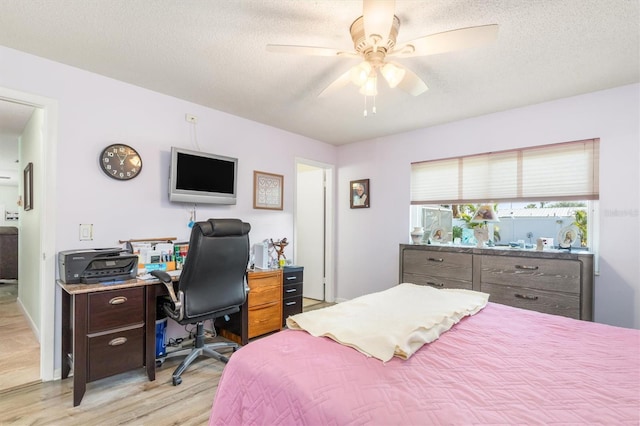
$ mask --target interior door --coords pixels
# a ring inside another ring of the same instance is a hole
[[[296,205],[296,264],[304,267],[303,286],[303,297],[324,301],[325,297],[325,205],[325,172],[323,168],[307,164],[297,163]]]

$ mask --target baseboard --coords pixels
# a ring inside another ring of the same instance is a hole
[[[23,305],[20,298],[19,297],[16,301],[18,307],[27,320],[29,326],[34,334],[38,344],[41,344],[41,338],[39,330],[32,318],[27,311]]]

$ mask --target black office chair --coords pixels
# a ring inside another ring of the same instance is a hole
[[[204,321],[219,318],[239,311],[241,305],[245,302],[247,290],[246,273],[249,257],[249,232],[252,226],[237,219],[209,219],[208,221],[195,223],[191,232],[188,253],[177,286],[177,297],[170,275],[162,271],[150,272],[164,283],[169,293],[169,298],[161,305],[166,314],[181,325],[190,324],[197,324],[196,334],[193,348],[176,351],[167,356],[171,357],[189,353],[173,374],[173,384],[178,385],[182,382],[181,375],[192,362],[201,355],[215,358],[226,363],[229,359],[214,349],[230,348],[234,351],[240,346],[235,343],[223,342],[204,344]]]

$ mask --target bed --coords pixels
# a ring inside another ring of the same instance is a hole
[[[315,337],[304,330],[285,330],[250,343],[233,354],[221,377],[210,417],[210,425],[344,425],[517,424],[640,424],[640,331],[545,314],[488,302],[480,312],[462,318],[436,340],[419,348],[407,360],[394,356],[387,363],[325,337]]]

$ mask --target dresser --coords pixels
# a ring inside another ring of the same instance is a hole
[[[430,245],[415,245],[401,244],[400,249],[400,258],[399,277],[400,282],[408,282],[442,288],[460,288],[484,292],[490,294],[489,301],[541,312],[585,320],[593,321],[593,300],[594,266],[593,254],[584,252],[551,251],[539,251],[504,248],[484,248]]]
[[[303,312],[303,272],[304,268],[299,266],[285,266],[283,270],[283,284],[282,288],[283,292],[282,321],[282,327],[286,327],[286,319],[290,316]]]
[[[271,270],[249,271],[247,279],[249,288],[247,300],[238,313],[230,315],[228,320],[221,318],[217,319],[215,324],[220,335],[241,345],[247,344],[249,339],[280,330],[282,326],[283,303],[283,269],[278,269]]]

